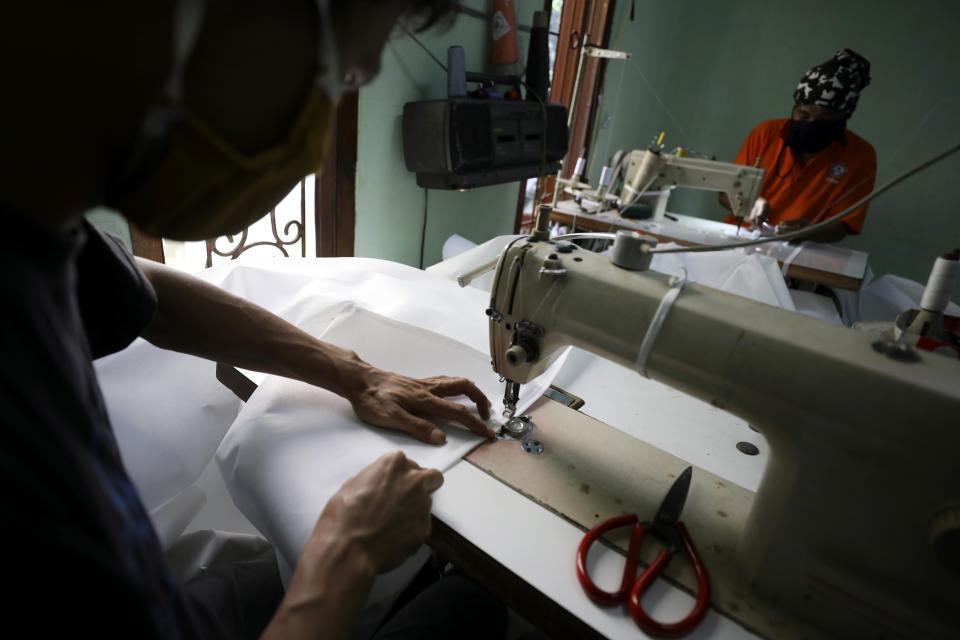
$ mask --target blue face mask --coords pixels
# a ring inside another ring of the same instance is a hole
[[[815,153],[821,151],[834,141],[844,139],[846,124],[846,119],[834,121],[803,121],[791,119],[789,123],[789,128],[786,140],[786,144],[799,153]]]

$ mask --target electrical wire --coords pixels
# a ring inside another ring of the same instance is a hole
[[[577,232],[558,235],[550,239],[553,241],[560,240],[591,239],[616,240],[616,234],[609,232]]]
[[[527,91],[529,95],[533,95],[537,100],[541,109],[541,115],[542,125],[540,151],[540,161],[537,179],[537,191],[534,198],[535,203],[539,202],[539,199],[542,194],[542,188],[541,179],[546,177],[546,141],[548,128],[546,102],[534,91],[527,84],[524,80],[518,77],[518,79]]]
[[[717,245],[702,245],[676,248],[652,249],[654,253],[707,252],[754,246],[774,241],[778,242],[792,240],[809,238],[818,230],[836,221],[842,220],[852,215],[862,206],[909,177],[951,155],[960,149],[960,142],[892,179],[862,198],[840,213],[830,218],[796,231],[748,241]]]
[[[651,253],[674,253],[719,251],[754,246],[771,242],[778,242],[808,237],[822,227],[850,216],[859,208],[904,180],[953,154],[960,149],[960,142],[897,176],[865,196],[842,212],[824,221],[796,231],[748,241],[718,245],[703,245],[673,248],[652,248]],[[594,239],[601,239],[612,240],[616,238],[616,233],[590,232],[588,233],[573,233],[556,236],[551,240]]]
[[[651,252],[662,253],[711,252],[762,245],[771,242],[780,242],[810,238],[816,232],[833,223],[851,216],[862,206],[871,201],[900,182],[960,150],[960,143],[951,147],[892,179],[859,200],[845,210],[834,216],[796,231],[748,241],[715,245],[703,245],[674,248],[654,248]],[[541,107],[543,130],[541,137],[541,156],[538,177],[545,178],[547,118],[546,113],[546,104],[526,83],[522,78],[517,79],[536,98]],[[663,103],[638,66],[630,59],[637,71],[673,123],[685,138],[686,133]],[[446,72],[446,67],[414,34],[401,24],[402,29]],[[613,234],[568,234],[554,239],[565,239],[572,236],[612,239]],[[423,258],[426,222],[426,188],[425,201],[424,224],[421,243],[421,269],[423,264]],[[539,178],[535,202],[539,201],[542,190],[541,180]]]
[[[681,142],[689,142],[689,137],[685,130],[680,125],[672,113],[663,102],[659,95],[640,68],[636,61],[632,57],[628,59],[630,64],[632,65],[648,88],[660,106],[677,129],[681,135]],[[685,144],[680,146],[686,146]]]
[[[424,209],[421,236],[420,255],[419,268],[424,269],[424,260],[425,238],[427,225],[428,209],[428,190],[425,186],[424,191]]]
[[[598,147],[603,125],[600,119],[603,115],[601,106],[599,103],[596,108],[596,114],[592,128],[594,135],[594,145]],[[626,65],[619,65],[620,72],[616,90],[614,96],[622,96],[622,87],[626,69]],[[608,119],[611,123],[617,121],[620,104],[624,101],[620,100],[615,100],[613,108],[613,112]],[[594,163],[597,157],[596,153],[591,155],[587,171],[587,175],[594,175]],[[604,74],[604,81],[600,86],[606,87],[606,63],[605,61]],[[602,91],[598,91],[599,96],[606,101],[606,95]]]
[[[404,32],[411,38],[445,71],[447,71],[447,67],[417,38],[415,34],[411,31],[400,21],[399,25]]]

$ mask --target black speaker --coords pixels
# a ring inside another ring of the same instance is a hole
[[[504,183],[557,172],[567,149],[567,110],[562,104],[547,104],[545,110],[539,102],[527,100],[450,98],[406,103],[404,107],[402,126],[404,157],[407,170],[417,173],[417,185],[437,189],[463,189]]]

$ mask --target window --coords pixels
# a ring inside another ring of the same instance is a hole
[[[571,107],[580,59],[580,48],[587,43],[605,47],[609,20],[612,15],[613,0],[554,0],[552,4],[550,30],[560,35],[551,37],[551,101]],[[569,148],[562,172],[563,177],[570,177],[577,159],[589,145],[598,88],[601,84],[605,61],[597,58],[584,58],[573,121],[570,123]],[[515,230],[519,232],[532,226],[536,190],[539,185],[542,200],[552,198],[553,176],[538,180],[527,180],[521,187]]]

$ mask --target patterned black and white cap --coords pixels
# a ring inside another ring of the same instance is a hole
[[[814,67],[803,76],[794,93],[794,101],[796,105],[815,105],[830,108],[849,116],[855,109],[861,92],[870,82],[870,63],[864,57],[849,49],[844,49],[837,52],[832,58],[821,64]]]

